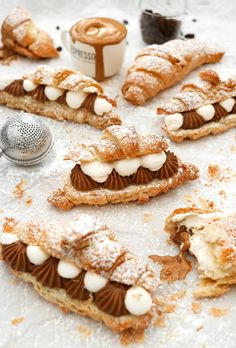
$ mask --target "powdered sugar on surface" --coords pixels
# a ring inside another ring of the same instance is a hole
[[[69,222],[81,212],[97,216],[115,232],[118,238],[129,250],[145,259],[148,255],[159,254],[175,255],[178,249],[167,243],[168,236],[163,231],[164,219],[176,208],[192,204],[205,205],[214,200],[216,207],[228,212],[235,212],[236,200],[236,175],[235,128],[221,135],[181,144],[170,143],[170,150],[175,152],[182,159],[198,165],[200,169],[200,180],[189,183],[160,197],[153,198],[148,204],[141,206],[134,203],[95,207],[81,206],[69,212],[59,211],[48,203],[46,199],[52,191],[63,184],[63,177],[71,168],[71,162],[62,160],[72,146],[81,142],[88,143],[98,140],[102,133],[87,125],[78,125],[67,122],[61,123],[46,119],[55,134],[55,144],[53,151],[45,161],[37,166],[29,168],[16,167],[4,159],[0,159],[0,217],[2,222],[4,215],[26,220],[36,218],[47,221],[58,218]],[[0,333],[0,347],[7,348],[50,348],[54,347],[69,348],[102,348],[119,347],[119,337],[106,328],[101,324],[74,314],[62,314],[57,307],[41,299],[32,287],[17,280],[4,264],[0,262]],[[123,100],[120,89],[127,69],[140,49],[144,48],[139,32],[138,11],[133,0],[93,1],[89,6],[87,1],[72,0],[68,2],[61,0],[25,1],[21,1],[32,14],[33,20],[54,38],[56,46],[61,46],[60,35],[61,30],[69,28],[78,18],[96,16],[109,16],[121,20],[128,19],[128,42],[126,60],[121,72],[116,76],[105,81],[102,85],[109,96],[117,98],[119,113],[126,125],[135,125],[138,131],[144,134],[159,132],[163,119],[155,115],[156,107],[176,95],[180,88],[179,84],[159,94],[157,98],[138,108]],[[192,312],[192,291],[196,284],[197,277],[195,270],[187,276],[186,281],[170,284],[162,283],[157,292],[158,296],[174,295],[179,291],[186,291],[186,296],[177,300],[175,311],[167,316],[164,327],[151,327],[147,330],[144,342],[136,347],[185,348],[210,348],[221,347],[234,348],[236,339],[235,328],[236,313],[235,296],[235,289],[218,299],[202,300],[201,312],[197,315]],[[234,2],[206,0],[197,2],[189,1],[190,13],[185,20],[184,33],[194,32],[197,37],[206,40],[214,40],[226,50],[226,54],[220,63],[203,68],[213,68],[225,78],[235,72],[236,61],[235,28],[236,8]],[[9,66],[0,66],[0,73],[14,75],[19,77],[37,67],[38,62],[20,59]],[[42,62],[50,66],[66,65],[75,68],[64,48],[60,59]],[[219,164],[221,171],[220,179],[209,182],[207,171],[209,164]],[[22,179],[26,179],[25,192],[21,199],[16,199],[12,193],[15,186]],[[210,307],[221,308],[231,307],[229,313],[223,317],[215,318],[208,312]],[[1,4],[1,21],[9,13],[16,1],[8,1]],[[15,111],[0,107],[0,125],[8,117],[14,115]],[[87,338],[77,330],[78,325],[91,329],[91,334]],[[197,78],[198,69],[184,80],[185,84]],[[145,224],[142,215],[147,212],[153,215],[153,219]],[[21,317],[26,319],[14,327],[11,323],[12,319]],[[25,200],[29,194],[33,198],[31,206],[26,206]],[[192,22],[192,18],[196,18],[198,22]],[[218,194],[223,190],[225,195]],[[60,30],[56,30],[56,26],[60,26]],[[158,270],[159,266],[153,265]]]

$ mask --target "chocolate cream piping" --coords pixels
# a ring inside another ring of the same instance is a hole
[[[215,112],[214,116],[211,120],[207,121],[204,120],[201,116],[197,114],[195,110],[193,110],[182,113],[183,117],[183,123],[181,127],[181,129],[195,129],[199,128],[203,125],[210,122],[216,122],[230,114],[235,113],[236,113],[236,100],[235,98],[235,103],[233,108],[231,112],[230,113],[226,110],[218,103],[211,104],[215,107]]]
[[[35,88],[35,89],[28,93],[28,95],[30,95],[33,99],[37,99],[36,100],[44,103],[44,102],[48,101],[48,99],[45,93],[45,85],[40,85]]]
[[[15,80],[5,87],[4,91],[16,97],[20,97],[25,95],[25,91],[23,87],[23,81],[22,79],[18,79],[16,80]]]
[[[59,258],[51,257],[42,264],[37,266],[30,263],[26,253],[27,245],[19,241],[8,245],[2,245],[2,255],[3,259],[10,267],[16,271],[26,272],[30,272],[36,279],[39,282],[44,286],[50,288],[61,288],[65,289],[66,293],[73,298],[78,300],[85,301],[90,298],[91,294],[84,286],[84,278],[87,271],[82,270],[76,278],[70,279],[61,278],[58,272],[58,266]],[[124,301],[128,286],[115,282],[110,282],[102,289],[94,294],[94,302],[100,310],[114,316],[120,316],[128,314]],[[123,257],[121,261],[124,261]]]
[[[130,176],[121,176],[113,169],[112,173],[108,176],[107,180],[103,183],[97,183],[90,177],[83,173],[83,172],[78,164],[72,169],[70,178],[72,186],[79,191],[85,191],[92,190],[97,188],[102,187],[113,190],[120,190],[130,185],[135,184],[139,185],[148,183],[157,178],[161,180],[166,179],[175,175],[178,171],[179,165],[177,157],[174,153],[168,151],[166,154],[167,156],[166,161],[160,169],[156,172],[150,171],[149,169],[141,167],[138,169],[136,173]]]
[[[73,298],[78,299],[82,301],[88,300],[90,296],[90,292],[84,287],[84,279],[86,272],[87,271],[81,271],[79,275],[75,278],[69,280],[65,280],[64,283],[64,288],[69,295]]]
[[[19,241],[16,242],[9,245],[2,245],[2,257],[5,262],[14,270],[17,271],[26,272],[30,272],[32,267],[32,266],[26,254],[26,249],[27,245]]]
[[[94,301],[98,308],[104,312],[117,317],[128,314],[128,312],[125,306],[124,302],[127,290],[129,287],[119,283],[113,282],[109,282],[108,284],[94,295],[95,299]]]
[[[58,273],[57,269],[59,260],[57,258],[51,257],[50,258],[46,260],[43,264],[39,265],[33,267],[32,274],[43,286],[51,288],[59,288],[63,287],[63,281],[62,279]]]

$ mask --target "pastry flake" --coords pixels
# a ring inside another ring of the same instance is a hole
[[[129,69],[122,90],[125,99],[136,105],[143,105],[146,100],[155,96],[161,91],[175,84],[180,81],[193,70],[206,63],[215,63],[219,61],[225,53],[221,50],[213,47],[207,43],[196,39],[184,41],[182,40],[172,40],[162,45],[151,45],[146,47],[137,55],[133,64]]]
[[[0,78],[0,104],[15,109],[19,109],[55,119],[59,121],[67,120],[78,123],[88,123],[96,128],[105,128],[110,125],[122,123],[120,119],[117,115],[112,112],[117,103],[103,94],[103,89],[101,85],[93,79],[84,75],[78,71],[65,67],[51,67],[40,65],[33,72],[26,74],[20,79],[16,79],[8,77]]]
[[[181,208],[175,210],[166,220],[165,228],[170,234],[170,239],[180,247],[180,250],[188,251],[196,257],[199,277],[199,283],[194,292],[195,297],[213,297],[221,295],[228,291],[233,284],[236,284],[236,214],[226,215],[218,210],[212,210],[192,208]],[[188,240],[186,237],[188,234]]]
[[[3,228],[0,245],[0,257],[10,267],[17,277],[32,284],[36,291],[48,301],[56,304],[65,309],[103,322],[112,330],[120,333],[130,329],[140,331],[147,327],[153,315],[154,303],[154,291],[159,283],[153,268],[128,251],[116,238],[115,234],[101,222],[85,214],[81,214],[68,224],[63,221],[50,222],[45,224],[35,221],[23,222],[12,219],[6,219]]]
[[[18,6],[10,13],[4,21],[1,28],[2,40],[4,47],[5,47],[19,54],[19,55],[27,57],[31,59],[54,58],[58,57],[58,52],[54,46],[53,41],[47,33],[41,29],[37,27],[35,23],[32,21],[30,13],[26,9],[22,7]]]
[[[82,204],[99,205],[122,202],[137,201],[144,203],[148,201],[150,197],[163,193],[182,184],[188,180],[195,180],[198,176],[198,170],[196,166],[183,163],[174,153],[169,151],[167,141],[163,136],[155,134],[145,135],[145,136],[138,134],[133,126],[110,126],[104,130],[100,140],[93,144],[89,145],[81,145],[67,155],[65,159],[73,161],[75,165],[70,174],[67,176],[64,188],[56,191],[48,198],[49,202],[58,207],[64,210],[70,210],[73,206]]]
[[[162,106],[157,109],[157,113],[165,116],[165,124],[162,128],[170,138],[176,142],[181,142],[186,139],[194,140],[212,134],[214,135],[222,133],[236,126],[236,75],[226,80],[221,80],[218,74],[214,71],[203,71],[199,73],[200,81],[183,85],[180,93],[175,96],[169,103]]]

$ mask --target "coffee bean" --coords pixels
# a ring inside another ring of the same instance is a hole
[[[188,33],[187,35],[186,33],[184,37],[188,39],[193,39],[195,36],[196,35],[192,33]]]

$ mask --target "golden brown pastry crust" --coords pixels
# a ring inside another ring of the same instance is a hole
[[[36,26],[34,22],[32,21],[31,16],[27,10],[22,7],[16,7],[7,17],[4,21],[1,28],[2,40],[4,46],[21,55],[27,57],[31,59],[52,58],[58,57],[58,53],[54,45],[52,40],[48,34],[44,31]]]
[[[153,269],[147,264],[131,253],[117,241],[115,234],[99,221],[87,215],[83,215],[80,223],[81,233],[75,232],[67,223],[60,221],[43,224],[36,221],[20,222],[11,218],[6,218],[2,228],[4,232],[16,234],[23,243],[30,245],[39,245],[51,256],[68,261],[83,269],[94,271],[99,274],[103,274],[108,279],[113,279],[116,271],[116,281],[128,281],[130,285],[142,286],[151,292],[157,287],[158,281]],[[37,292],[48,301],[58,305],[63,308],[104,323],[112,330],[119,333],[129,329],[138,330],[143,330],[148,326],[153,315],[152,308],[147,314],[139,316],[135,316],[131,314],[122,315],[121,317],[115,317],[99,310],[91,296],[85,301],[74,299],[68,295],[64,289],[60,288],[49,288],[38,282],[32,274],[18,271],[12,270],[17,277],[32,284]],[[122,254],[125,265],[125,272],[118,268],[122,266],[122,262],[117,262]],[[80,248],[85,239],[88,241],[84,249]],[[99,249],[102,242],[107,248]],[[1,243],[0,245],[0,259],[2,259]],[[109,244],[110,240],[113,244]]]
[[[23,96],[14,96],[1,89],[0,92],[0,104],[5,105],[11,108],[18,109],[49,117],[59,121],[67,120],[78,123],[87,123],[99,129],[103,129],[111,125],[117,124],[121,124],[121,118],[112,111],[102,114],[104,115],[98,115],[84,108],[74,109],[70,108],[69,106],[52,101],[40,101],[35,99],[31,96],[26,94]],[[80,73],[78,71],[64,67],[60,67],[54,68],[42,65],[40,65],[32,72],[24,75],[23,78],[31,81],[37,85],[49,86],[61,88],[67,91],[79,92],[80,91],[87,93],[95,93],[100,96],[103,96],[103,87],[93,79]]]
[[[200,274],[199,282],[196,289],[193,290],[193,294],[195,298],[215,297],[219,296],[225,293],[230,290],[231,285],[236,284],[236,275],[226,276],[219,279],[215,279],[207,278]],[[176,215],[180,214],[191,213],[207,214],[214,213],[219,213],[220,211],[216,209],[202,209],[190,207],[185,208],[180,208],[175,210],[166,218],[165,225],[165,230],[170,234],[170,238],[172,241],[177,232],[177,223],[173,222],[172,218]],[[224,230],[224,233],[221,233],[222,240],[226,243],[225,248],[225,260],[222,261],[226,263],[229,262],[228,257],[228,253],[231,246],[232,240],[228,238],[230,237],[231,233]]]
[[[82,301],[73,299],[62,289],[58,289],[48,288],[41,285],[32,275],[28,273],[18,272],[14,271],[14,274],[20,279],[28,283],[31,283],[36,291],[47,301],[57,305],[61,308],[69,311],[74,312],[82,316],[86,316],[92,319],[97,321],[101,321],[109,328],[114,332],[120,333],[130,329],[132,329],[136,331],[143,330],[148,327],[149,324],[152,317],[152,312],[142,316],[127,315],[120,317],[115,317],[111,315],[105,313],[99,310],[94,303],[90,299],[86,301]]]
[[[134,185],[129,185],[128,187],[118,190],[113,190],[100,187],[100,188],[87,191],[77,191],[71,184],[70,178],[66,178],[64,189],[57,189],[48,199],[50,203],[64,210],[70,210],[73,206],[82,204],[101,205],[109,203],[116,203],[134,201],[138,200],[139,203],[144,203],[148,201],[150,197],[163,193],[180,185],[187,180],[195,180],[198,176],[198,169],[194,165],[188,164],[184,164],[178,159],[179,166],[178,171],[175,175],[167,179],[159,180],[155,179],[146,184]],[[133,126],[112,126],[105,129],[99,141],[91,145],[81,145],[75,150],[70,152],[65,158],[80,164],[93,161],[110,162],[122,159],[133,158],[149,154],[155,154],[168,149],[168,143],[163,136],[152,134],[144,136],[139,135]]]
[[[136,105],[143,105],[147,99],[153,97],[163,90],[175,84],[184,78],[190,72],[200,66],[207,63],[214,63],[219,61],[225,53],[221,50],[218,50],[211,47],[206,43],[196,39],[184,41],[182,40],[173,40],[161,45],[154,45],[148,46],[138,54],[133,64],[129,69],[126,79],[122,88],[122,92],[125,99]]]
[[[151,134],[144,136],[137,133],[134,126],[111,126],[103,131],[102,135],[96,143],[89,145],[80,145],[74,150],[69,153],[65,158],[67,160],[71,160],[77,163],[91,162],[96,160],[101,161],[113,161],[128,158],[132,158],[149,154],[156,153],[167,150],[168,146],[167,140],[161,135]]]
[[[226,99],[236,96],[236,75],[226,80],[221,80],[218,74],[215,71],[209,70],[199,72],[200,80],[193,83],[185,84],[181,87],[181,91],[168,103],[161,106],[157,108],[157,113],[167,115],[175,113],[179,113],[196,109],[207,104],[213,104]]]
[[[82,204],[97,205],[103,205],[109,203],[120,203],[133,201],[137,201],[142,204],[147,202],[149,198],[166,192],[181,185],[188,180],[194,180],[198,178],[198,170],[196,166],[189,164],[182,164],[179,159],[179,170],[172,178],[160,180],[156,179],[147,184],[141,185],[133,185],[121,190],[111,190],[102,188],[84,192],[76,190],[72,185],[69,178],[67,178],[63,189],[56,190],[48,199],[48,201],[57,207],[64,210],[71,210],[74,206]]]
[[[226,80],[221,80],[218,74],[214,71],[208,70],[210,71],[203,71],[199,73],[200,78],[200,82],[190,83],[182,86],[181,92],[174,97],[169,103],[157,108],[157,113],[167,115],[175,113],[179,113],[193,110],[208,104],[214,104],[223,100],[236,96],[236,76]],[[195,129],[185,129],[169,130],[165,125],[161,126],[165,133],[175,142],[179,143],[186,139],[196,140],[197,139],[211,134],[214,135],[220,134],[232,128],[236,127],[236,114],[230,114],[227,116],[222,118],[218,121],[214,121],[206,123],[200,127]]]

